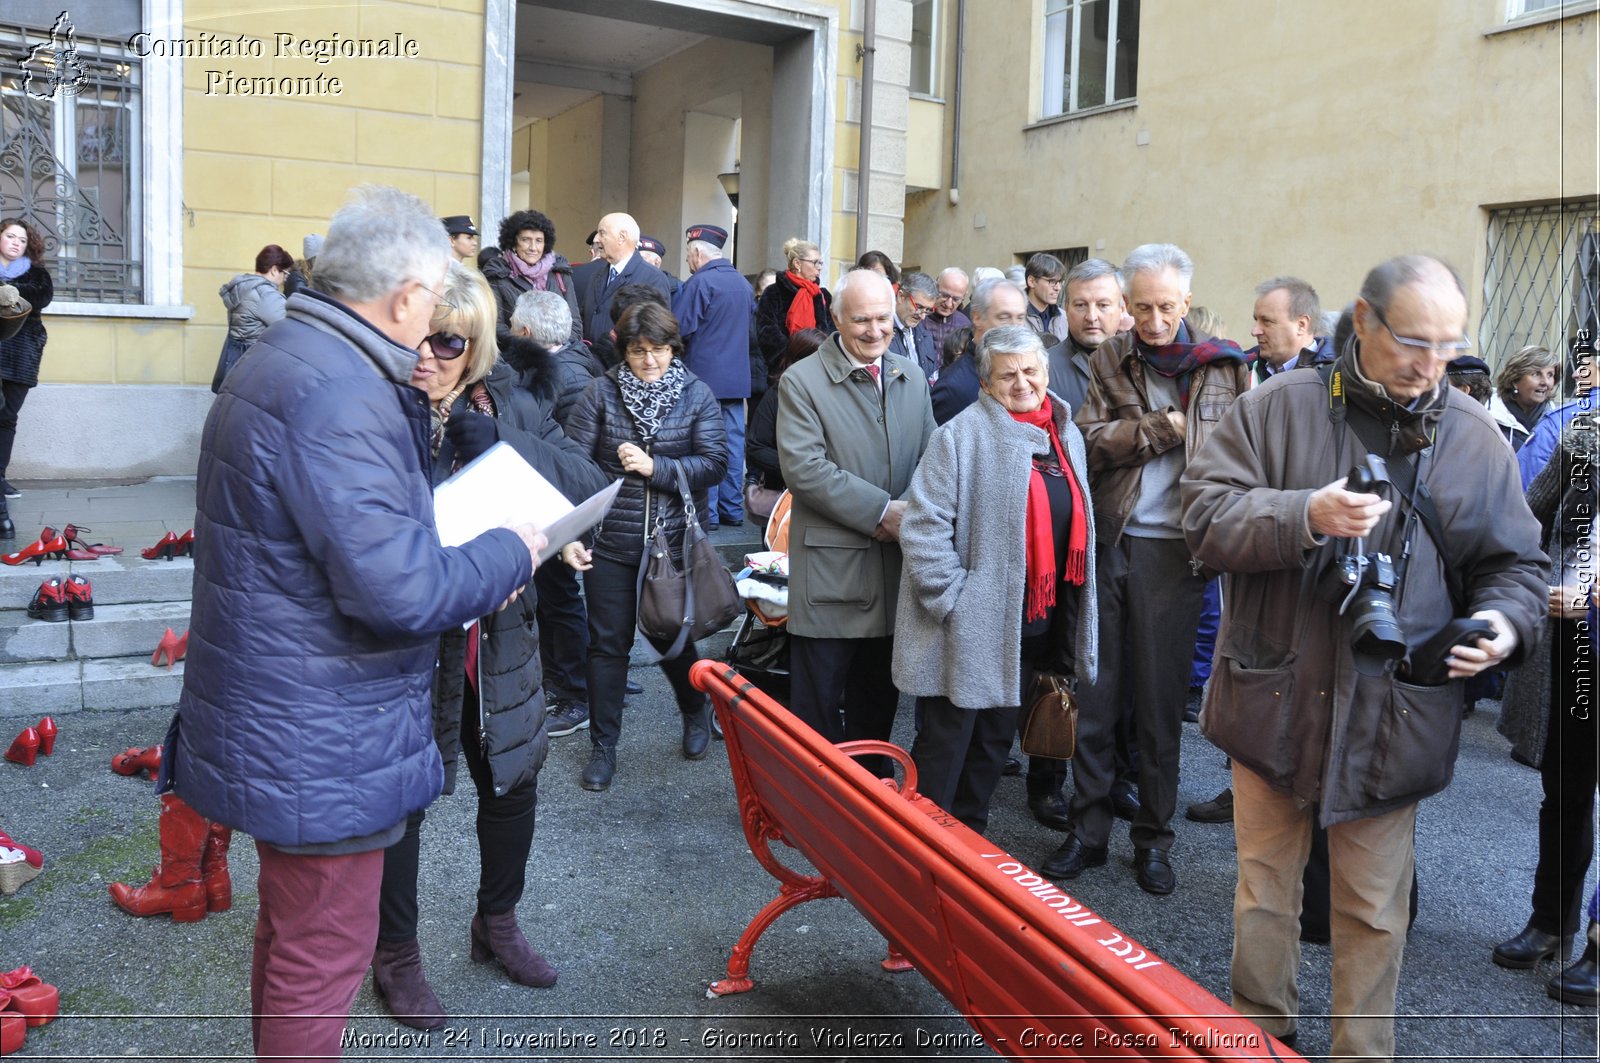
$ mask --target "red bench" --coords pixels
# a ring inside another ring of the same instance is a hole
[[[693,684],[711,696],[724,733],[747,839],[755,859],[781,882],[779,894],[752,919],[731,953],[726,978],[710,987],[718,995],[748,991],[751,953],[759,937],[782,913],[809,900],[842,895],[888,940],[888,967],[913,966],[959,1009],[994,1051],[1011,1058],[1302,1059],[1075,899],[917,793],[915,768],[906,752],[888,743],[854,742],[835,747],[725,664],[703,659],[691,670]],[[850,759],[865,753],[886,754],[899,762],[906,778],[897,790]],[[781,863],[769,847],[774,840],[795,848],[817,869],[817,875],[800,874]]]

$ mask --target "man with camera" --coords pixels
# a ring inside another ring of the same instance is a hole
[[[1297,1029],[1300,883],[1311,840],[1313,805],[1327,828],[1331,870],[1332,1058],[1388,1059],[1393,1056],[1395,996],[1407,928],[1417,801],[1449,785],[1459,741],[1463,678],[1509,660],[1538,635],[1546,595],[1539,529],[1522,498],[1515,462],[1483,408],[1443,382],[1447,363],[1465,350],[1466,297],[1459,275],[1437,258],[1406,255],[1373,268],[1363,284],[1354,314],[1356,346],[1331,365],[1278,375],[1238,399],[1186,471],[1182,485],[1185,537],[1198,560],[1227,574],[1217,660],[1201,721],[1204,734],[1232,757],[1238,869],[1232,975],[1233,1006],[1291,1044]]]

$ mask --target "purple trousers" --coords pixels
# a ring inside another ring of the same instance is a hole
[[[260,866],[258,885],[259,904],[251,977],[252,1035],[256,1055],[284,1060],[339,1059],[350,1007],[371,962],[377,938],[379,893],[382,876],[384,849],[339,856],[292,855],[257,841]]]

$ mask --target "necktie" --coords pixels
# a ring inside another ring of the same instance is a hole
[[[880,377],[880,366],[876,364],[870,364],[864,367],[876,383]]]

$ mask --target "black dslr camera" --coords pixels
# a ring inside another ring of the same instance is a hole
[[[1407,652],[1406,640],[1398,620],[1393,597],[1397,580],[1394,562],[1390,555],[1380,552],[1365,553],[1363,539],[1351,539],[1352,549],[1336,557],[1322,575],[1318,588],[1325,599],[1339,604],[1339,613],[1349,617],[1356,668],[1364,675],[1383,675],[1387,662],[1403,660]],[[1390,483],[1385,462],[1378,456],[1370,454],[1348,474],[1346,489],[1354,493],[1378,493]]]

